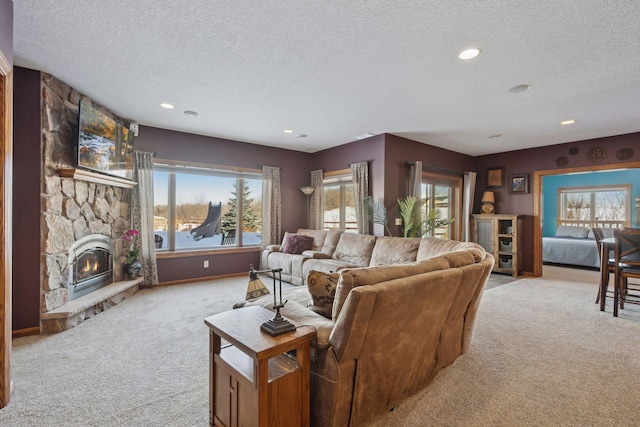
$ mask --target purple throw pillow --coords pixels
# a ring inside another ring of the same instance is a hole
[[[282,252],[292,254],[302,254],[303,252],[312,248],[313,241],[313,237],[299,234],[288,234],[283,244],[282,248]]]

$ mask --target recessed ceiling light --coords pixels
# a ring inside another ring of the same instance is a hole
[[[478,56],[481,52],[481,50],[477,48],[471,48],[463,51],[458,55],[459,59],[466,60],[472,59]]]
[[[184,115],[195,118],[199,116],[199,113],[198,113],[194,111],[186,110],[188,111],[184,111]]]
[[[173,105],[169,103],[162,103],[159,105],[163,108],[167,109],[171,109],[175,108],[174,105]]]
[[[508,89],[508,92],[513,93],[518,93],[526,91],[530,89],[531,87],[531,85],[527,84],[521,84],[511,87],[512,88]]]
[[[570,120],[565,120],[560,122],[561,125],[568,125],[576,123],[578,121],[575,119],[568,119]]]
[[[285,128],[284,133],[290,134],[294,132],[294,130],[290,129],[286,129]]]

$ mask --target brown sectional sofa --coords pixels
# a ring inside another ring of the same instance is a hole
[[[356,426],[364,424],[396,406],[404,399],[426,386],[440,369],[450,364],[467,350],[471,341],[476,313],[485,284],[494,264],[493,257],[476,244],[434,238],[410,239],[353,235],[340,244],[346,233],[340,235],[332,255],[323,252],[324,240],[319,236],[316,253],[302,254],[302,264],[287,273],[292,277],[307,270],[307,264],[328,271],[340,267],[330,319],[308,309],[311,297],[306,286],[289,289],[283,297],[289,300],[282,310],[282,315],[301,325],[313,325],[318,334],[312,345],[311,386],[311,417],[313,426]],[[250,303],[271,309],[273,297],[268,295]],[[271,268],[282,268],[271,263],[276,247],[262,253]],[[353,247],[359,247],[364,251],[358,259]],[[367,264],[359,267],[344,266],[357,262]],[[275,255],[273,259],[283,263],[284,258]],[[333,244],[336,235],[332,235],[329,243]]]

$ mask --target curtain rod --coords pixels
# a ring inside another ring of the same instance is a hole
[[[422,169],[428,169],[428,170],[444,172],[451,173],[458,175],[465,175],[463,174],[465,173],[454,170],[438,167],[426,165],[423,164]],[[415,163],[416,162],[409,161],[405,161],[405,165],[410,166],[414,165]]]

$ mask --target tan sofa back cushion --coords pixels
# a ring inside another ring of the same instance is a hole
[[[296,233],[314,237],[313,245],[311,250],[313,251],[320,252],[329,256],[332,256],[335,250],[340,237],[345,232],[342,230],[324,230],[306,229],[300,228]]]
[[[344,233],[344,230],[328,230],[323,247],[321,248],[320,252],[329,256],[332,256],[335,251],[341,235]]]
[[[391,237],[383,236],[377,238],[376,241],[369,266],[396,264],[402,264],[416,261],[416,257],[421,240],[420,238],[413,238]]]
[[[376,238],[375,236],[352,233],[343,233],[341,235],[334,253],[332,257],[337,260],[364,267],[369,265]]]
[[[391,265],[362,268],[350,268],[341,270],[336,290],[332,313],[332,320],[336,320],[349,293],[352,289],[359,286],[376,284],[381,282],[415,275],[437,270],[449,269],[449,263],[445,258],[437,257],[423,261],[399,265]]]
[[[473,256],[476,262],[482,261],[486,256],[486,252],[479,244],[472,242],[463,242],[433,237],[423,237],[421,240],[416,258],[417,261],[428,259],[432,257],[439,256],[449,252],[464,250],[469,251]]]
[[[320,251],[324,244],[327,234],[327,230],[322,230],[304,229],[300,228],[302,229],[298,229],[297,234],[300,234],[313,237],[314,240],[312,246],[311,250],[316,251]],[[285,235],[287,234],[285,231]]]

